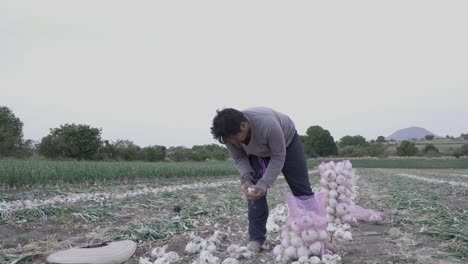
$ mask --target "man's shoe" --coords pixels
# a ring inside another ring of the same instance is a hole
[[[262,244],[261,244],[257,241],[250,241],[247,246],[249,250],[256,253],[260,252],[261,248],[262,248]]]

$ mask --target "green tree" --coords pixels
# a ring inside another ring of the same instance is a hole
[[[369,144],[364,137],[360,136],[361,135],[351,136],[347,135],[347,136],[342,137],[339,142],[339,146],[341,147],[350,146],[366,146]]]
[[[63,138],[58,135],[57,135],[50,134],[44,137],[43,137],[39,145],[38,151],[39,153],[47,158],[54,159],[60,158],[64,158],[65,157],[65,153],[66,145],[63,139]]]
[[[169,159],[176,162],[185,161],[189,160],[190,158],[191,153],[191,149],[189,149],[184,146],[175,146],[177,147],[172,146],[171,148],[170,146],[167,152],[167,155]]]
[[[119,139],[113,144],[116,151],[116,153],[117,159],[122,160],[129,161],[142,160],[141,153],[140,154],[141,148],[130,140],[121,140]]]
[[[319,126],[312,126],[307,129],[306,134],[305,142],[304,146],[305,152],[309,157],[336,155],[338,154],[337,146],[333,138],[328,130],[326,130]]]
[[[427,135],[426,134],[425,139],[430,141],[434,139],[434,135]]]
[[[16,117],[12,111],[7,107],[2,106],[0,109],[0,156],[10,156],[16,151],[21,148],[23,141],[23,124],[20,119]]]
[[[397,154],[400,156],[414,156],[416,153],[417,155],[418,150],[416,147],[414,142],[406,141],[402,141],[397,148]]]
[[[89,160],[94,158],[101,146],[101,129],[93,128],[88,125],[78,124],[66,124],[51,130],[50,134],[42,139],[41,143],[42,153],[49,157],[59,157],[61,156],[79,160],[84,159]]]
[[[143,160],[153,162],[160,161],[164,161],[166,157],[166,148],[167,147],[163,146],[153,145],[155,146],[151,146],[145,147],[141,149]]]
[[[434,146],[436,145],[430,144],[426,144],[423,149],[422,151],[423,153],[427,153],[432,151],[433,152],[437,152],[438,154],[439,150]]]
[[[385,142],[385,137],[383,136],[378,136],[376,140],[376,142],[381,143]]]
[[[460,149],[460,153],[466,156],[468,156],[468,144],[465,144],[461,146]]]
[[[344,157],[360,157],[367,156],[368,153],[367,152],[364,148],[360,146],[348,145],[349,146],[341,147],[339,149],[339,156]]]
[[[208,159],[219,160],[226,160],[229,156],[228,151],[226,147],[215,144],[209,144],[207,145],[195,145],[192,147],[189,159],[197,161],[200,161]]]
[[[367,151],[368,156],[375,157],[380,157],[384,155],[386,149],[384,145],[380,143],[375,143],[373,144],[369,144],[366,148],[365,146],[366,153]]]

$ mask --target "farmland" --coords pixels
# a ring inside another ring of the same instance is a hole
[[[3,188],[0,198],[0,256],[7,262],[25,254],[36,253],[45,254],[83,244],[126,239],[131,239],[139,243],[136,254],[128,263],[138,263],[139,257],[147,257],[153,248],[168,244],[168,250],[177,252],[182,259],[179,263],[190,263],[196,256],[184,254],[184,250],[192,233],[204,238],[219,230],[229,234],[229,242],[219,247],[215,253],[223,261],[228,255],[226,251],[229,244],[246,244],[247,211],[234,168],[230,162],[210,163],[181,163],[163,164],[169,172],[156,169],[156,165],[137,163],[116,165],[125,168],[125,173],[114,171],[118,177],[101,179],[94,175],[112,175],[95,163],[49,163],[35,160],[36,164],[21,163],[26,173],[36,166],[35,175],[44,175],[23,185],[8,185],[2,177]],[[468,169],[456,160],[446,161],[451,169],[431,169],[432,160],[417,160],[403,161],[410,169],[396,168],[398,163],[388,161],[386,168],[369,168],[372,160],[354,160],[358,191],[355,204],[382,212],[387,216],[383,224],[360,223],[352,228],[353,241],[342,243],[332,242],[344,263],[466,263],[468,256],[468,215]],[[274,209],[284,204],[281,191],[288,186],[281,176],[268,194],[270,208]],[[265,263],[274,261],[267,249],[249,259],[243,259],[241,263]],[[70,180],[64,177],[66,170],[59,167],[66,165],[90,178]],[[317,191],[318,175],[314,166],[317,161],[309,161],[311,183]],[[278,233],[270,233],[266,245],[270,249],[278,243]],[[114,164],[103,163],[109,171]],[[20,173],[10,167],[8,173]],[[57,172],[50,174],[46,173],[53,168]],[[2,161],[5,169],[5,164],[14,161]],[[53,175],[53,180],[48,179],[47,175]],[[39,163],[45,167],[37,169]],[[93,169],[98,172],[90,174]]]

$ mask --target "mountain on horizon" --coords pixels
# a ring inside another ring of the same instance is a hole
[[[424,139],[426,135],[432,135],[436,138],[441,138],[441,137],[423,128],[419,127],[409,127],[407,128],[401,129],[396,131],[386,138],[386,140],[395,140],[399,141],[403,140],[422,139]]]

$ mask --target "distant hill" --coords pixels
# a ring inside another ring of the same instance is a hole
[[[386,137],[386,140],[391,140],[391,139],[399,141],[403,140],[420,139],[424,139],[426,135],[432,135],[436,138],[440,138],[441,137],[423,128],[417,127],[409,127],[407,128],[398,130],[390,135],[390,136]]]

